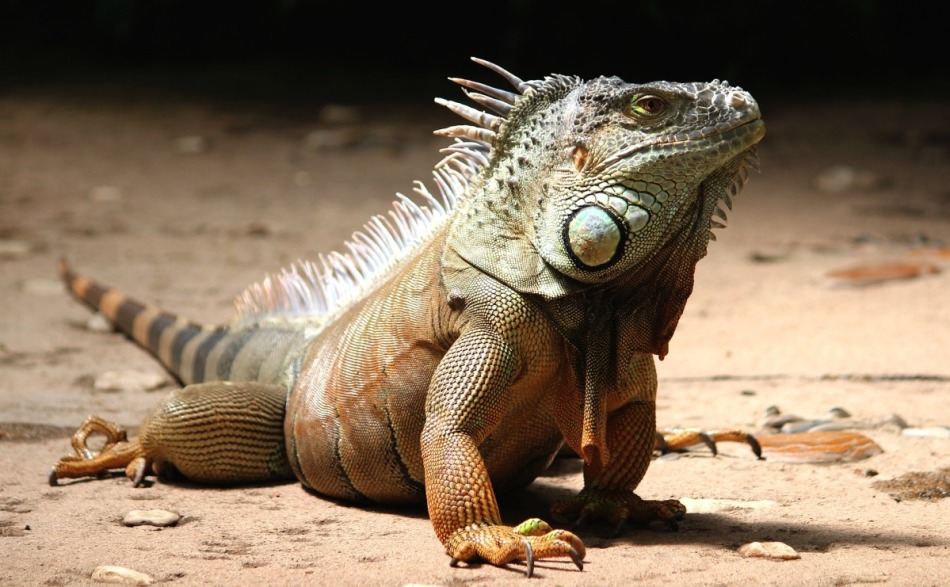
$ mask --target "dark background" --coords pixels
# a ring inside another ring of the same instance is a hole
[[[935,14],[938,3],[871,0],[704,2],[586,0],[572,3],[531,0],[507,2],[456,2],[419,6],[406,3],[322,2],[302,0],[247,1],[147,0],[0,0],[0,87],[76,83],[173,86],[179,91],[240,100],[414,103],[447,92],[446,75],[472,76],[478,69],[466,60],[473,55],[495,61],[528,80],[555,72],[584,76],[617,75],[628,81],[727,79],[759,95],[821,101],[828,98],[941,97],[948,88],[946,22]]]

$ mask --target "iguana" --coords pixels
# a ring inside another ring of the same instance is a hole
[[[529,577],[536,558],[569,557],[582,570],[586,547],[575,534],[534,519],[514,527],[504,525],[494,494],[531,483],[565,444],[584,459],[584,486],[579,495],[551,507],[555,519],[662,520],[673,526],[686,510],[677,500],[644,501],[633,492],[648,468],[655,442],[656,354],[662,359],[691,290],[695,265],[706,253],[709,239],[756,163],[755,148],[766,132],[757,104],[748,93],[725,82],[632,84],[610,76],[588,81],[558,74],[527,82],[490,62],[474,59],[512,84],[512,91],[452,77],[484,111],[450,101],[436,100],[471,123],[438,130],[435,134],[455,139],[433,172],[438,197],[417,181],[414,199],[399,194],[390,213],[372,218],[340,251],[298,263],[251,286],[236,300],[237,318],[228,325],[203,327],[79,276],[63,262],[60,271],[70,291],[155,355],[186,387],[171,393],[146,419],[136,440],[128,441],[123,430],[98,418],[88,418],[72,440],[77,454],[55,464],[49,482],[125,467],[137,486],[148,473],[178,472],[194,482],[221,484],[294,478],[319,493],[341,499],[392,504],[425,501],[437,536],[454,564],[482,559],[496,565],[525,560]],[[85,439],[96,432],[109,438],[101,452],[88,449]]]

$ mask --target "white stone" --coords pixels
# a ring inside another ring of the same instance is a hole
[[[25,280],[22,284],[23,291],[30,294],[45,296],[62,296],[64,291],[64,286],[62,282],[56,279],[46,278],[34,278]]]
[[[785,543],[777,542],[751,542],[739,547],[738,551],[743,557],[758,558],[765,558],[773,560],[794,560],[802,558],[794,549]]]
[[[950,438],[950,427],[944,426],[932,426],[934,427],[910,428],[904,428],[901,432],[902,435],[918,437]]]
[[[161,527],[175,526],[182,516],[174,512],[157,509],[151,510],[132,510],[126,513],[122,521],[125,526],[134,526],[147,525]]]
[[[132,585],[150,585],[155,581],[152,577],[146,574],[123,567],[110,565],[101,565],[94,570],[91,576],[91,580],[102,583],[112,583]]]
[[[104,372],[97,376],[94,383],[94,389],[100,391],[121,391],[154,390],[166,384],[166,378],[158,373],[129,370],[118,370]]]
[[[0,239],[0,258],[4,258],[15,259],[27,257],[33,252],[35,248],[33,244],[27,241],[8,239]]]
[[[94,314],[86,321],[85,326],[88,330],[95,332],[111,332],[115,330],[113,326],[103,314],[97,312]]]
[[[739,509],[760,509],[769,508],[777,506],[777,502],[770,500],[751,500],[713,499],[706,499],[680,498],[679,500],[686,508],[688,513],[713,513],[738,510]]]
[[[177,152],[183,154],[198,154],[203,153],[209,149],[209,142],[205,137],[197,135],[192,135],[190,136],[182,136],[175,139],[175,147]]]
[[[102,186],[96,186],[91,189],[89,196],[93,201],[102,202],[111,202],[120,201],[122,198],[122,193],[121,189],[115,186],[104,185]]]

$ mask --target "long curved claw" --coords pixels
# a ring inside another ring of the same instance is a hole
[[[713,456],[718,456],[718,449],[715,441],[711,435],[708,432],[702,431],[698,434],[699,439],[708,447]]]
[[[746,434],[745,441],[749,444],[755,455],[759,460],[764,460],[762,452],[762,448],[760,442],[751,434]]]
[[[583,560],[583,556],[572,546],[569,551],[569,555],[573,563],[575,564],[579,571],[583,571],[584,564]]]
[[[145,458],[139,457],[130,462],[126,469],[126,476],[131,479],[133,483],[133,487],[137,488],[142,486],[149,467]]]
[[[529,578],[533,575],[534,565],[534,552],[530,541],[527,537],[523,537],[524,546],[525,550],[526,566],[527,564],[526,573],[526,577]]]

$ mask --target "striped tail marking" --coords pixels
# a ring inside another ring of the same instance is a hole
[[[65,260],[61,260],[59,265],[60,275],[72,294],[85,304],[101,313],[120,330],[153,355],[177,378],[184,383],[203,381],[205,377],[205,365],[209,354],[214,347],[227,333],[227,328],[216,326],[203,326],[162,310],[153,305],[142,303],[127,296],[118,290],[103,285],[75,273]]]

